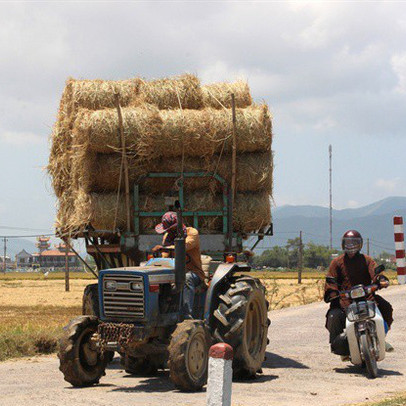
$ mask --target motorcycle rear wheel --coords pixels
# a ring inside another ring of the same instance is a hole
[[[361,348],[364,360],[368,378],[373,379],[377,377],[378,373],[377,362],[374,349],[372,340],[369,333],[367,332],[360,336],[360,340]]]

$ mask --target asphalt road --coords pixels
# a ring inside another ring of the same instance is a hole
[[[254,381],[233,383],[232,405],[318,405],[322,404],[339,405],[378,399],[399,391],[406,390],[406,317],[406,286],[395,286],[383,292],[383,296],[391,302],[395,310],[394,314],[395,322],[387,340],[395,347],[395,352],[389,353],[384,361],[379,363],[380,375],[376,380],[368,380],[363,374],[361,369],[342,362],[339,357],[330,354],[329,349],[327,332],[324,328],[324,315],[328,305],[319,303],[271,312],[270,316],[272,323],[269,332],[270,342],[262,375]],[[113,361],[100,385],[91,388],[75,389],[64,381],[58,369],[58,361],[56,356],[35,358],[29,360],[9,361],[0,364],[0,406],[42,406],[89,405],[96,406],[109,405],[204,405],[206,400],[205,392],[191,394],[177,392],[169,380],[167,372],[161,372],[159,376],[151,378],[137,378],[126,374],[120,367],[118,360]]]

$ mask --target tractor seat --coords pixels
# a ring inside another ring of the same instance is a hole
[[[202,268],[205,274],[205,278],[206,282],[210,279],[210,275],[209,271],[212,260],[212,257],[208,255],[201,255]]]

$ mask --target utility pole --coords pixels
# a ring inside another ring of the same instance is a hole
[[[303,261],[303,246],[302,235],[302,231],[300,231],[299,242],[299,255],[298,280],[298,284],[301,284],[302,282]]]
[[[231,94],[232,110],[232,122],[233,126],[232,139],[232,176],[231,180],[232,198],[232,206],[234,209],[234,204],[236,184],[237,157],[237,153],[236,130],[236,116],[235,97],[234,93]]]
[[[4,249],[3,266],[3,272],[6,273],[6,261],[7,245],[7,239],[8,238],[4,237]]]
[[[65,240],[65,291],[68,292],[69,292],[70,288],[69,273],[69,251],[67,242]]]
[[[329,148],[329,204],[329,212],[330,217],[329,222],[330,230],[330,251],[333,247],[332,236],[332,230],[333,226],[332,219],[332,146],[330,143]]]
[[[115,93],[116,106],[118,114],[119,129],[120,141],[122,152],[122,164],[124,172],[125,193],[126,213],[126,219],[127,231],[130,232],[131,230],[131,205],[130,196],[129,175],[128,168],[127,153],[125,141],[124,129],[122,112],[120,102],[119,94]]]
[[[368,237],[367,239],[367,254],[369,257],[370,253],[370,241]]]

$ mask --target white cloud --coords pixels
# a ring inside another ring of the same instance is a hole
[[[400,93],[402,94],[406,94],[406,52],[401,54],[394,55],[391,59],[391,62],[392,68],[395,73],[397,76],[398,82],[397,86],[395,90]]]
[[[349,208],[356,208],[360,206],[359,202],[354,200],[349,200],[346,207]]]
[[[15,132],[7,131],[5,132],[0,132],[0,142],[16,146],[30,147],[28,146],[32,145],[37,145],[42,144],[47,141],[43,136],[30,132]]]
[[[336,120],[329,116],[324,118],[323,119],[318,121],[314,126],[315,129],[321,132],[324,131],[329,130],[337,126],[337,124],[338,124]]]
[[[389,193],[396,192],[402,192],[398,189],[400,189],[401,178],[386,179],[380,178],[376,180],[375,185],[378,188],[384,190],[384,191]]]

